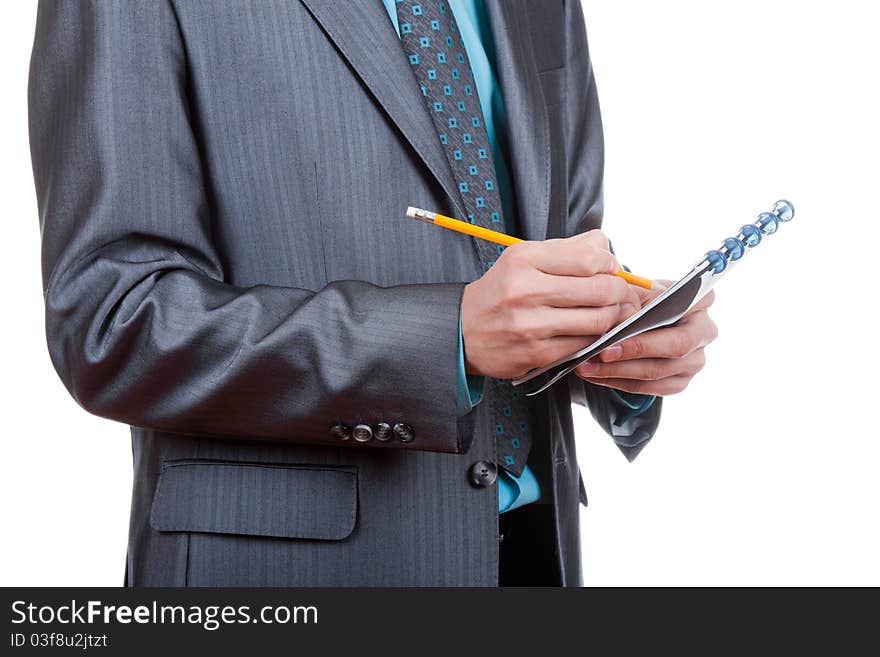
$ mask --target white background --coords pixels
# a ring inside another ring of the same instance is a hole
[[[606,228],[621,258],[640,274],[677,279],[697,257],[784,196],[796,204],[797,218],[766,241],[720,285],[713,314],[721,329],[705,370],[684,394],[667,399],[660,431],[634,463],[629,464],[582,409],[576,409],[580,456],[591,504],[582,514],[586,585],[880,585],[880,482],[880,437],[876,379],[879,369],[875,316],[877,254],[880,249],[880,124],[878,10],[862,0],[827,2],[748,0],[731,3],[588,0],[584,6],[604,117],[607,149]],[[0,67],[4,92],[0,108],[0,181],[3,203],[2,309],[2,515],[3,539],[0,585],[118,585],[122,583],[131,483],[131,455],[127,427],[87,415],[67,394],[51,367],[44,342],[38,226],[27,139],[26,82],[36,2],[20,0],[0,4]]]

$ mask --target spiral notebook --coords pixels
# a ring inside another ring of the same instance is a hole
[[[626,339],[653,329],[673,324],[709,292],[721,277],[739,263],[745,255],[762,241],[763,237],[775,233],[781,223],[789,222],[794,216],[794,207],[789,201],[781,200],[776,203],[771,211],[760,214],[756,222],[742,226],[737,236],[725,239],[719,249],[710,251],[687,274],[656,297],[639,311],[611,329],[585,348],[544,367],[535,369],[512,381],[513,386],[531,383],[533,387],[524,393],[528,396],[539,394],[563,378],[578,366],[607,348]]]

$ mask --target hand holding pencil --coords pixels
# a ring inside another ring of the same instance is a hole
[[[541,364],[545,364],[583,347],[639,308],[641,304],[635,289],[617,274],[621,266],[609,249],[608,241],[600,231],[596,230],[570,238],[541,241],[516,240],[508,246],[483,276],[465,286],[461,304],[461,315],[466,372],[502,378],[513,378]],[[464,222],[457,222],[471,228],[476,227]]]
[[[633,313],[664,289],[666,285],[623,272],[601,230],[594,230],[571,237],[541,241],[525,241],[427,211],[409,207],[407,216],[508,246],[484,275],[465,286],[461,303],[461,321],[466,372],[501,378],[515,378],[536,367],[542,367],[586,346]],[[715,298],[712,291],[678,323],[636,336],[606,349],[574,372],[589,383],[630,393],[662,396],[683,391],[705,362],[704,348],[717,337],[717,328],[707,312]]]

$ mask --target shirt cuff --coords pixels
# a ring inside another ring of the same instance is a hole
[[[461,326],[461,312],[459,312],[458,332],[459,336],[458,359],[457,366],[458,370],[456,395],[457,407],[457,413],[460,417],[470,412],[483,399],[485,381],[485,377],[480,375],[470,375],[465,372],[463,340]]]

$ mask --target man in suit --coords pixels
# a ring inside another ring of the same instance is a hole
[[[578,503],[586,501],[575,455],[570,402],[583,403],[631,460],[656,430],[663,396],[683,389],[703,364],[703,348],[715,335],[704,303],[677,325],[625,342],[539,397],[524,397],[508,379],[579,348],[645,302],[614,273],[619,266],[600,227],[603,154],[601,126],[580,4],[577,0],[415,0],[242,2],[236,0],[40,3],[29,88],[31,144],[42,231],[47,338],[53,363],[72,395],[87,411],[132,425],[134,480],[126,577],[128,585],[269,585],[276,586],[581,584]],[[530,240],[507,249],[402,218],[408,204],[433,209]]]

